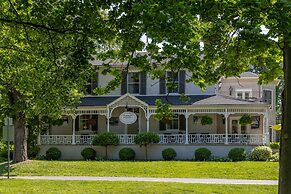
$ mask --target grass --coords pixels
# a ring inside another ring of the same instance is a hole
[[[112,193],[110,194],[119,193],[117,194],[124,193],[156,193],[154,194],[163,193],[183,193],[206,194],[212,193],[215,194],[227,194],[231,193],[240,194],[272,194],[277,192],[277,186],[249,185],[222,185],[200,184],[171,183],[132,182],[125,182],[93,181],[61,181],[39,180],[27,180],[11,179],[13,180],[2,179],[0,182],[0,194],[11,193],[40,193],[44,194],[51,193],[56,193],[61,194],[68,193],[72,194],[79,193]]]
[[[162,161],[140,162],[101,161],[42,161],[35,160],[17,164],[12,166],[12,175],[37,175],[41,176],[45,175],[50,176],[114,176],[145,177],[162,177],[193,178],[222,178],[243,179],[274,180],[278,179],[278,174],[279,168],[277,162],[203,162],[181,161]],[[0,165],[0,175],[6,175],[6,170],[4,165]]]

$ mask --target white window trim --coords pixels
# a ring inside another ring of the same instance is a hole
[[[177,78],[177,83],[175,82],[173,82],[177,84],[177,88],[174,89],[177,89],[177,92],[169,92],[169,94],[176,94],[174,95],[179,94],[179,83],[180,77],[179,76],[179,72],[177,72],[178,76],[177,74],[178,80]],[[167,84],[170,83],[174,83],[171,81],[169,83],[168,79],[168,73],[175,73],[171,71],[166,71],[166,77],[165,81],[166,87],[166,95],[168,92],[168,88]]]
[[[139,95],[141,90],[141,73],[137,71],[131,71],[133,72],[129,72],[127,75],[127,92],[134,95]],[[138,73],[139,75],[139,81],[137,82],[129,82],[129,77],[130,73]],[[139,89],[138,93],[133,93],[129,92],[129,85],[133,85],[134,84],[138,84],[139,85]]]
[[[249,94],[249,98],[252,98],[252,89],[236,89],[235,92],[235,97],[238,98],[238,92],[242,92],[242,99],[247,99],[245,97],[245,93],[248,92],[249,92],[250,96]]]
[[[271,91],[271,105],[270,110],[273,110],[274,108],[274,90],[270,89],[263,89],[262,92],[262,99],[263,97],[264,90],[267,91]]]

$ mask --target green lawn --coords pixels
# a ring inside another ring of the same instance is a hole
[[[40,161],[34,160],[12,166],[12,175],[43,175],[62,176],[60,175],[73,176],[128,176],[133,177],[137,176],[142,177],[166,177],[189,178],[223,178],[246,179],[263,179],[274,180],[278,179],[278,162],[202,162],[180,161],[162,161],[140,162],[131,162],[109,161],[102,162],[100,161]],[[4,165],[0,165],[0,174],[5,176],[6,172]]]
[[[108,193],[112,194],[117,193],[156,193],[183,193],[206,194],[214,193],[215,194],[229,194],[233,193],[238,194],[272,194],[277,192],[277,186],[248,185],[221,185],[199,184],[171,183],[162,183],[140,182],[129,182],[87,181],[60,181],[38,180],[21,180],[11,179],[13,180],[2,179],[0,182],[0,194],[8,193],[6,194],[15,193],[40,193],[44,194],[51,193],[56,193],[60,194],[67,193],[73,194],[78,193]]]

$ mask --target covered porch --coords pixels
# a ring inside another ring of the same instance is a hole
[[[208,144],[241,145],[261,145],[269,143],[268,107],[264,104],[256,104],[249,102],[242,104],[232,103],[234,104],[211,104],[211,98],[213,101],[213,96],[201,100],[201,97],[197,100],[193,97],[192,101],[187,104],[172,103],[172,112],[176,115],[175,119],[164,123],[155,119],[156,109],[153,99],[148,99],[144,96],[139,98],[128,94],[126,94],[118,98],[112,100],[105,106],[81,106],[73,112],[68,111],[66,117],[68,122],[63,126],[55,127],[46,134],[42,134],[39,138],[39,143],[43,145],[57,144],[62,145],[90,145],[94,137],[97,133],[108,132],[112,132],[117,135],[122,145],[130,144],[134,144],[134,138],[138,133],[151,131],[159,134],[160,138],[159,144]],[[125,125],[119,121],[119,115],[125,111],[132,112],[137,115],[137,120],[133,124]],[[248,114],[252,116],[254,123],[244,126],[240,125],[239,118],[244,114]],[[212,123],[208,125],[201,125],[201,118],[206,115],[212,119]]]

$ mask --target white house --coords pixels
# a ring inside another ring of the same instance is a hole
[[[161,151],[169,146],[176,150],[178,159],[193,159],[194,150],[200,147],[207,147],[216,156],[225,156],[232,147],[244,147],[247,151],[251,150],[254,146],[268,144],[274,136],[269,126],[275,124],[275,113],[276,97],[275,92],[278,81],[274,81],[266,85],[258,85],[258,75],[250,72],[246,72],[237,77],[222,78],[215,86],[208,86],[204,92],[199,87],[185,81],[190,73],[182,70],[177,73],[166,72],[166,76],[171,78],[178,87],[174,89],[167,87],[167,78],[152,79],[150,75],[131,68],[128,74],[123,74],[124,78],[121,86],[108,94],[100,96],[91,94],[93,87],[103,87],[113,78],[107,75],[97,74],[94,82],[88,85],[88,95],[83,97],[73,114],[65,115],[63,126],[53,126],[46,134],[42,134],[39,139],[42,155],[50,147],[58,147],[62,152],[62,159],[81,159],[81,154],[82,149],[89,146],[96,133],[111,132],[118,134],[120,145],[109,149],[109,158],[118,159],[118,151],[124,147],[130,147],[135,150],[137,159],[144,159],[143,149],[134,144],[134,137],[139,133],[149,131],[158,133],[160,137],[159,144],[150,146],[149,159],[162,159]],[[176,116],[173,120],[159,121],[154,118],[156,112],[155,99],[160,99],[164,102],[169,103]],[[132,112],[129,119],[136,116],[136,121],[131,124],[124,124],[120,119],[120,115],[125,112]],[[239,124],[239,120],[243,114],[251,115],[252,123],[245,126]],[[202,125],[200,120],[205,116],[212,117],[212,124]],[[101,147],[92,146],[97,150],[97,155],[103,155],[105,150]],[[180,94],[185,94],[189,100],[181,100]],[[113,68],[121,68],[120,65]]]

